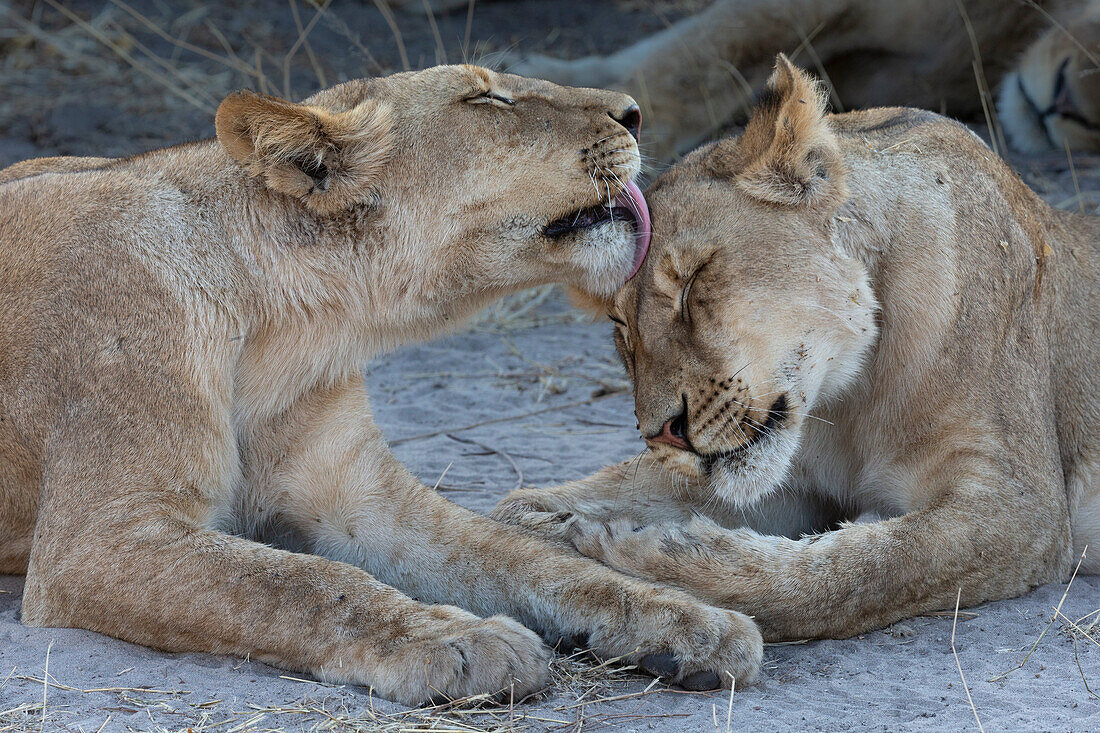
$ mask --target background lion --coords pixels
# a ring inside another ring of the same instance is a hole
[[[1100,150],[1100,6],[1086,0],[1056,0],[1040,3],[999,0],[883,2],[879,0],[717,0],[709,8],[609,56],[593,56],[567,61],[537,55],[512,65],[516,72],[576,85],[624,89],[638,98],[647,120],[647,151],[662,164],[691,149],[725,125],[741,121],[768,75],[775,52],[796,53],[822,75],[837,110],[888,105],[916,106],[958,116],[984,116],[993,123],[994,144],[1003,144],[1005,136],[1019,150]],[[995,115],[993,93],[1000,86]]]
[[[1100,220],[1048,207],[968,129],[929,112],[898,107],[827,116],[825,98],[813,81],[781,56],[768,89],[743,134],[696,150],[650,186],[656,241],[641,273],[617,293],[611,312],[618,348],[632,378],[638,419],[650,453],[560,489],[515,491],[493,515],[566,538],[584,553],[636,577],[668,583],[717,604],[750,612],[770,640],[852,636],[919,613],[1018,595],[1041,583],[1067,579],[1079,557],[1082,572],[1097,572],[1100,565],[1085,549],[1100,544],[1098,364],[1095,343],[1100,316]],[[881,521],[847,523],[866,511],[882,515]]]

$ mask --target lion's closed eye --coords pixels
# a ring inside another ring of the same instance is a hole
[[[687,324],[691,324],[691,315],[690,311],[691,293],[692,287],[699,276],[709,263],[709,259],[698,266],[692,274],[688,278],[681,292],[680,299],[680,315]]]
[[[488,104],[499,107],[508,108],[515,106],[515,99],[509,97],[501,93],[490,90],[476,92],[474,95],[466,97],[464,101],[471,104]]]

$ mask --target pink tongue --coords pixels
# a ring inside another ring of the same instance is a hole
[[[627,181],[625,190],[618,195],[615,202],[617,206],[627,207],[635,213],[636,219],[636,227],[635,250],[633,268],[627,280],[629,281],[639,270],[647,254],[651,236],[651,224],[649,210],[641,190],[633,181]]]

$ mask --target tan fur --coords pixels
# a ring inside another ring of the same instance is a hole
[[[724,125],[743,121],[756,91],[763,87],[776,53],[783,51],[827,73],[835,99],[845,110],[890,105],[912,105],[957,115],[984,115],[973,64],[976,42],[984,81],[993,92],[1000,86],[999,120],[1011,142],[1021,150],[1063,149],[1064,141],[1079,150],[1100,150],[1100,83],[1096,60],[1100,55],[1100,17],[1089,0],[1047,0],[1038,4],[997,0],[965,0],[966,20],[954,0],[717,0],[709,8],[609,56],[594,56],[568,61],[536,56],[512,66],[517,72],[569,84],[623,89],[638,99],[646,119],[647,151],[664,164],[706,140]],[[1065,80],[1067,106],[1036,124],[1036,104],[1044,111],[1054,103],[1053,89],[1060,74]],[[1019,78],[1032,95],[1029,103],[1018,92]],[[1090,123],[1087,128],[1072,120],[1077,114]]]
[[[363,360],[383,349],[451,329],[485,302],[527,286],[559,280],[597,296],[612,293],[633,267],[634,233],[628,222],[609,222],[551,239],[542,232],[547,222],[612,198],[639,169],[637,144],[618,120],[634,103],[623,94],[573,89],[462,65],[343,84],[298,104],[247,93],[230,96],[217,113],[217,139],[120,159],[50,159],[25,162],[0,173],[0,411],[0,573],[27,573],[21,618],[27,624],[81,627],[166,650],[199,650],[238,654],[336,681],[372,686],[376,694],[413,704],[435,697],[514,691],[517,699],[545,683],[548,652],[537,636],[508,615],[550,637],[585,639],[604,654],[626,655],[677,680],[752,678],[761,658],[760,634],[748,618],[617,573],[562,546],[461,509],[423,485],[391,455],[372,417],[361,375]]]
[[[1100,220],[1050,208],[966,128],[931,113],[902,107],[826,116],[813,81],[781,58],[771,86],[779,98],[760,106],[744,137],[726,139],[691,154],[654,183],[648,194],[654,220],[654,245],[641,272],[615,297],[616,341],[635,385],[636,412],[650,449],[636,460],[560,488],[514,492],[493,515],[570,541],[583,552],[636,577],[673,584],[711,602],[751,613],[769,639],[848,636],[955,603],[971,604],[1018,595],[1041,583],[1064,580],[1088,545],[1082,572],[1100,572],[1094,549],[1100,544],[1100,364],[1095,347],[1100,320]],[[812,165],[822,147],[840,152],[842,166]],[[780,153],[768,145],[767,129],[795,137]],[[741,183],[771,170],[763,190]],[[866,513],[879,514],[881,521],[847,523]]]

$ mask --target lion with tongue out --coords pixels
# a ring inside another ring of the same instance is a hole
[[[538,636],[587,639],[590,646],[696,689],[746,681],[758,671],[762,638],[748,617],[618,573],[560,546],[460,508],[422,484],[390,453],[369,408],[360,366],[374,352],[442,332],[501,295],[554,280],[598,297],[610,294],[639,268],[649,242],[648,211],[637,185],[639,115],[634,100],[622,94],[567,88],[465,65],[344,83],[297,104],[251,93],[231,95],[218,109],[216,139],[117,160],[60,158],[23,162],[0,173],[0,573],[27,573],[21,620],[30,625],[80,627],[166,650],[230,653],[373,689],[375,693],[410,704],[501,691],[518,699],[545,684],[548,652]]]

